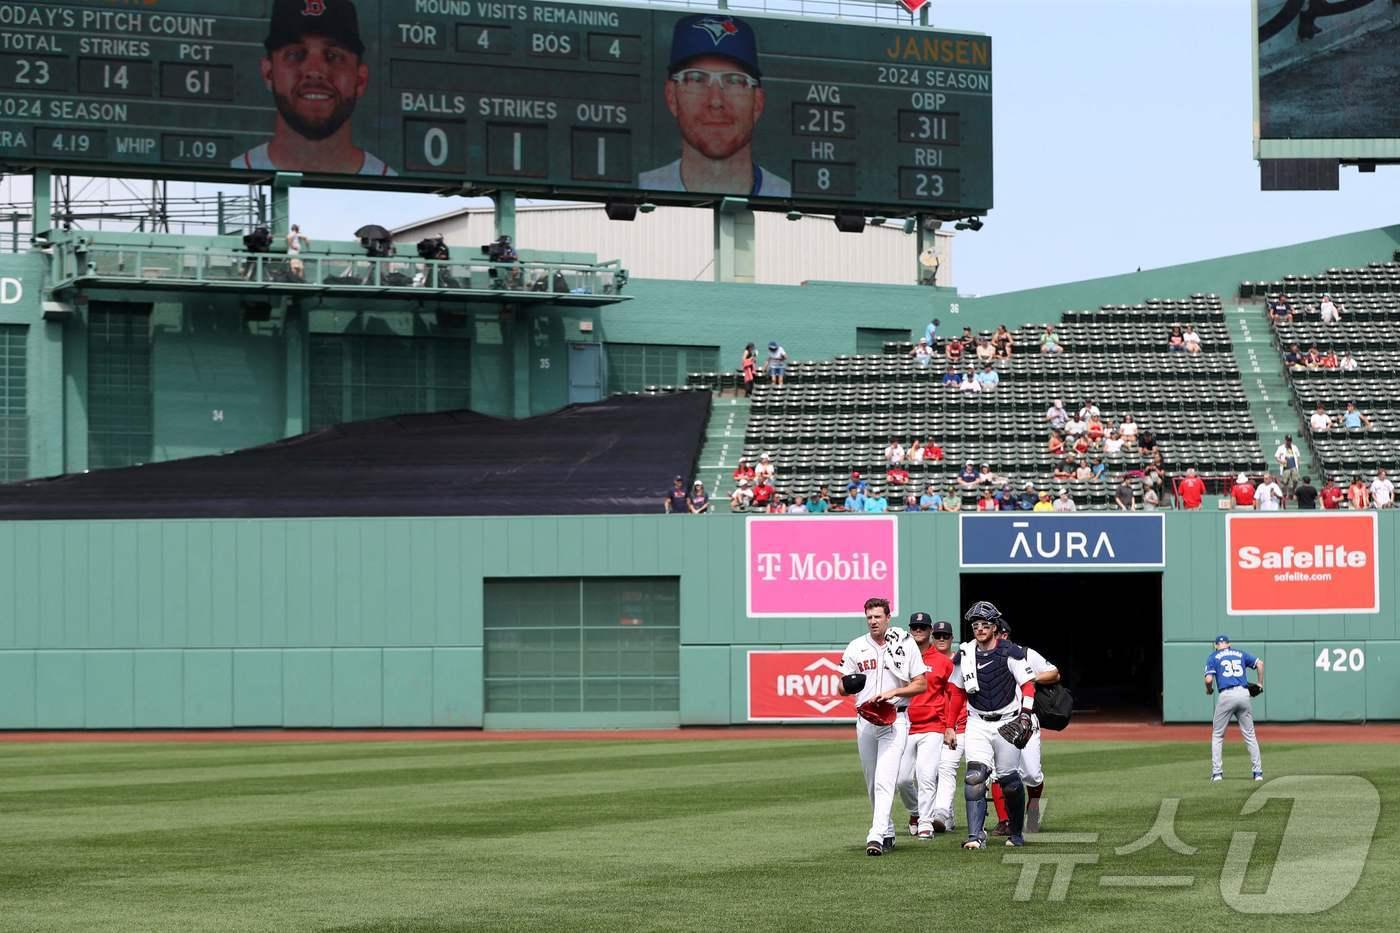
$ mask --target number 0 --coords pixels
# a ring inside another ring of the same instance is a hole
[[[440,127],[432,127],[426,133],[424,139],[424,156],[428,163],[435,167],[442,166],[447,160],[449,147],[446,133]]]

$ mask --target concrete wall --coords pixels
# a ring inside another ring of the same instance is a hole
[[[654,725],[743,722],[744,714],[743,651],[757,647],[839,648],[860,631],[859,619],[747,618],[744,614],[744,520],[736,515],[686,519],[652,516],[0,523],[0,728],[87,728],[268,725],[379,726],[482,725],[483,579],[633,575],[679,578],[681,711],[643,719]],[[1381,613],[1373,615],[1224,616],[1224,515],[1168,513],[1163,615],[1164,715],[1170,721],[1203,721],[1209,710],[1201,692],[1201,668],[1210,640],[1222,627],[1267,662],[1269,688],[1255,706],[1262,719],[1400,719],[1400,622],[1396,610],[1397,518],[1389,511],[1380,516]],[[921,607],[943,618],[960,614],[956,515],[899,516],[900,607]],[[1322,647],[1363,650],[1367,662],[1360,672],[1323,672],[1313,665]],[[1071,636],[1098,637],[1097,619],[1056,610]],[[553,727],[619,724],[606,716],[547,717]],[[542,725],[527,717],[493,719],[492,726]]]

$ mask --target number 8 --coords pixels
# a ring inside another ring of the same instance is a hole
[[[822,190],[828,190],[830,187],[830,170],[824,167],[817,170],[817,181],[818,187]]]

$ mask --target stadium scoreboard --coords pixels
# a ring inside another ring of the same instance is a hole
[[[311,184],[425,190],[502,188],[544,195],[642,199],[665,203],[712,203],[718,194],[748,197],[755,207],[850,208],[958,216],[992,208],[991,40],[983,35],[715,11],[483,0],[0,0],[0,166],[126,176],[253,180],[279,171],[300,172]],[[352,6],[368,77],[348,117],[353,143],[377,171],[335,172],[313,162],[271,161],[264,147],[283,122],[264,63],[271,22],[291,5],[308,25]],[[753,184],[706,181],[704,159],[722,160],[747,133]],[[672,68],[679,53],[707,65],[686,87]],[[691,126],[680,97],[706,98],[710,107]]]

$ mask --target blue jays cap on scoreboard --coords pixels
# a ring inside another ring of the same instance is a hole
[[[992,40],[984,35],[808,18],[512,0],[168,0],[156,4],[100,5],[80,0],[0,3],[0,169],[41,168],[140,177],[249,180],[278,171],[299,172],[314,184],[419,190],[512,188],[523,193],[696,205],[735,195],[759,209],[848,209],[957,218],[992,208]]]

